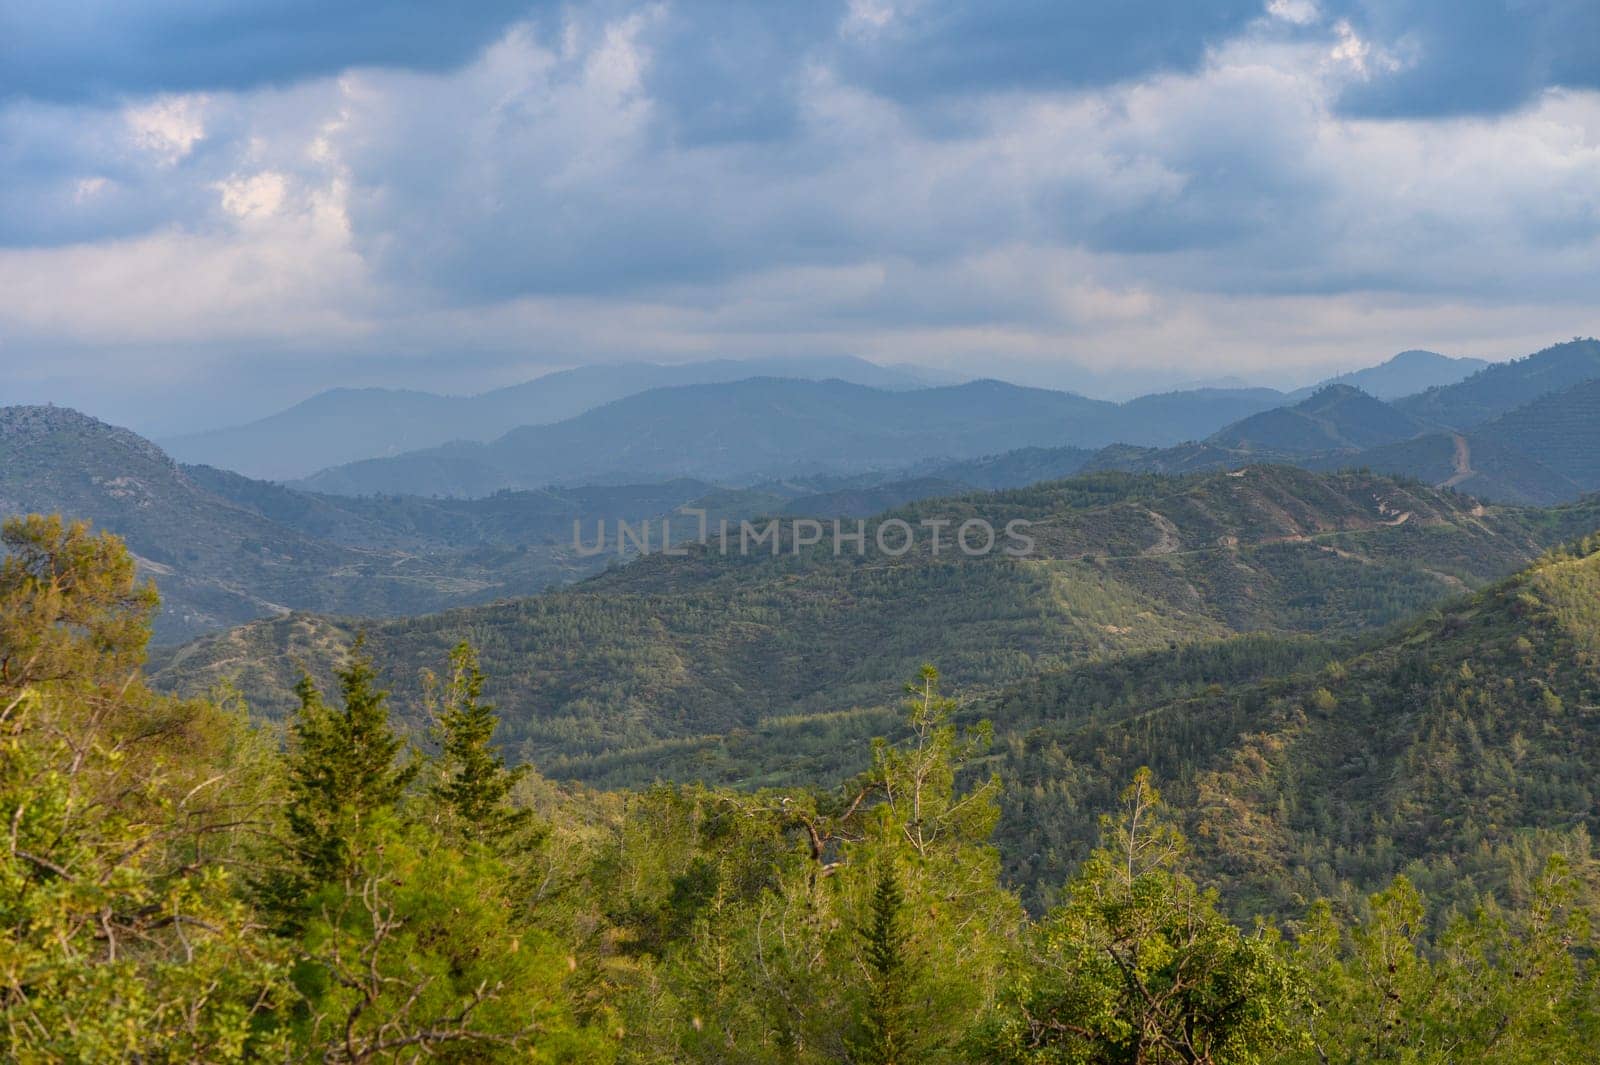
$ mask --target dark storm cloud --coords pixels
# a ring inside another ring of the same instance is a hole
[[[880,32],[861,32],[844,50],[843,69],[858,82],[902,100],[941,98],[973,92],[1084,88],[1118,82],[1157,71],[1193,69],[1204,57],[1207,47],[1228,38],[1263,11],[1259,0],[1121,0],[1115,3],[1012,0],[967,3],[956,0],[929,0],[907,6],[905,14],[888,19]]]
[[[1357,0],[1331,9],[1347,18],[1358,34],[1384,53],[1366,81],[1350,86],[1340,100],[1344,112],[1362,116],[1409,117],[1499,113],[1519,107],[1549,87],[1600,88],[1600,3],[1595,0],[1400,0]]]
[[[845,11],[845,4],[826,0],[812,2],[760,4],[737,0],[692,0],[667,6],[645,39],[657,57],[645,77],[646,90],[670,111],[673,136],[688,142],[778,139],[792,131],[796,117],[797,81],[810,57],[833,37]]]
[[[682,143],[778,140],[793,132],[797,118],[797,93],[811,69],[824,67],[833,77],[891,99],[913,111],[929,107],[928,121],[944,121],[941,108],[970,96],[995,92],[1093,88],[1165,70],[1193,70],[1210,47],[1262,14],[1261,0],[1121,0],[1117,3],[1034,0],[990,0],[981,4],[928,0],[851,4],[838,0],[754,4],[748,0],[679,0],[661,5],[641,39],[654,54],[644,85],[670,119],[666,132]],[[605,1],[563,9],[563,16],[593,25],[627,10],[626,5]],[[535,19],[543,31],[555,25],[547,13]]]
[[[7,0],[0,4],[0,100],[19,97],[60,101],[88,101],[170,92],[245,89],[268,84],[283,84],[367,64],[419,69],[445,69],[463,63],[529,8],[529,0],[472,0],[468,4],[428,0],[235,0],[229,4],[208,0]]]

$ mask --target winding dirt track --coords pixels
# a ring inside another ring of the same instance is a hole
[[[1477,474],[1471,466],[1471,447],[1464,435],[1457,433],[1453,435],[1455,448],[1453,460],[1454,474],[1437,487],[1452,488]]]

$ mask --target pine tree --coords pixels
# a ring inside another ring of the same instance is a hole
[[[528,771],[527,767],[508,768],[491,741],[499,720],[492,704],[482,701],[483,678],[474,649],[465,641],[451,651],[451,676],[438,717],[438,730],[441,740],[441,777],[429,790],[455,815],[462,833],[469,839],[488,840],[503,835],[526,820],[528,812],[512,809],[508,800],[514,786]]]
[[[416,774],[417,763],[395,764],[406,743],[391,727],[386,702],[388,693],[376,687],[376,674],[359,638],[345,667],[337,673],[343,704],[342,711],[329,707],[308,675],[295,688],[302,704],[292,730],[294,742],[287,764],[290,797],[288,821],[302,874],[314,884],[338,876],[346,863],[349,835],[370,813],[394,807]]]
[[[904,894],[892,863],[886,858],[880,866],[872,898],[869,921],[862,932],[868,980],[867,1000],[863,1023],[864,1035],[859,1045],[857,1059],[865,1065],[903,1065],[913,1060],[910,1049],[910,1028],[912,1017],[905,993],[907,931],[903,926]]]

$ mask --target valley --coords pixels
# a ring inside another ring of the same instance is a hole
[[[567,944],[569,973],[705,971],[677,922],[764,928],[774,904],[817,906],[817,875],[859,893],[869,882],[863,847],[898,857],[934,917],[1028,936],[1082,907],[1129,815],[1161,787],[1159,838],[1188,841],[1162,861],[1168,892],[1200,891],[1219,930],[1277,921],[1294,939],[1272,957],[1305,979],[1341,980],[1352,960],[1307,959],[1320,920],[1363,934],[1372,908],[1411,891],[1436,921],[1492,897],[1518,907],[1566,861],[1591,872],[1600,735],[1600,504],[1590,439],[1598,378],[1576,383],[1591,341],[1480,370],[1417,359],[1290,397],[1227,389],[1144,397],[1120,405],[988,382],[930,389],[768,379],[669,388],[682,408],[650,389],[550,424],[522,426],[487,442],[356,462],[292,484],[176,461],[146,439],[63,407],[0,408],[0,510],[86,517],[121,540],[36,517],[9,525],[0,575],[0,693],[71,734],[80,692],[134,730],[117,743],[155,751],[138,764],[176,782],[180,765],[272,795],[313,796],[331,779],[317,758],[372,759],[401,816],[446,859],[477,852],[437,844],[469,829],[539,883],[536,933]],[[1457,376],[1416,398],[1383,401],[1349,383],[1407,379],[1413,367]],[[227,845],[302,877],[315,852],[240,840]],[[895,790],[935,783],[936,822],[900,812]],[[1165,427],[1129,444],[1095,437],[1132,411]],[[956,529],[1007,530],[1009,550],[963,551]],[[626,974],[602,994],[631,1011],[654,998]],[[299,913],[269,885],[249,888],[252,905]],[[313,841],[321,830],[290,806],[284,831]],[[833,525],[861,532],[859,547],[835,549]],[[393,834],[365,862],[408,852]],[[916,844],[931,822],[943,845]]]
[[[1600,1057],[1600,1],[1140,0],[369,2],[0,2],[0,1065],[1593,1065]]]

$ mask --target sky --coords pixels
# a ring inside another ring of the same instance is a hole
[[[1293,385],[1414,347],[1504,359],[1600,328],[1600,4],[1590,0],[1119,0],[878,0],[436,3],[431,0],[0,0],[0,403],[53,400],[152,431],[200,428],[261,415],[330,385],[382,384],[471,393],[557,368],[618,360],[840,354],[1110,392],[1230,377]]]

